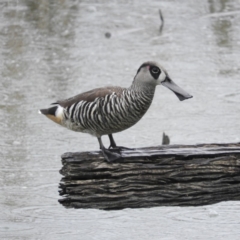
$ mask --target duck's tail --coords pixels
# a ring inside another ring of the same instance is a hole
[[[59,104],[58,106],[54,106],[47,109],[41,109],[39,110],[39,114],[43,114],[44,115],[53,121],[61,125],[62,118],[63,114],[63,106],[62,108]]]

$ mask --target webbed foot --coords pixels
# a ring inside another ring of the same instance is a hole
[[[101,149],[104,157],[106,161],[110,163],[110,162],[114,162],[114,161],[122,158],[121,154],[122,153],[113,151],[106,149]]]
[[[129,148],[121,146],[117,146],[113,138],[112,134],[107,135],[109,136],[110,144],[109,148],[107,149],[111,149],[115,151],[119,151],[130,150],[135,150],[133,148]]]
[[[131,150],[135,150],[133,148],[129,148],[121,146],[118,146],[112,147],[110,144],[109,149],[112,149],[113,151],[117,150],[115,151],[120,151]]]

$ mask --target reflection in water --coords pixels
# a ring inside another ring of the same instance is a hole
[[[231,47],[232,40],[230,35],[232,30],[232,16],[218,16],[220,17],[214,18],[212,20],[212,24],[215,35],[216,33],[217,39],[217,44],[221,47]],[[227,11],[231,10],[226,7],[229,6],[230,1],[228,0],[208,0],[210,13],[219,13]]]
[[[230,1],[228,0],[208,0],[209,4],[209,9],[211,13],[220,12],[224,12],[222,11],[226,10],[226,3]]]
[[[26,179],[26,174],[24,178],[7,169],[14,169],[22,166],[27,160],[27,152],[25,143],[27,139],[25,135],[27,124],[26,116],[21,112],[25,110],[26,96],[24,91],[21,91],[22,86],[24,86],[27,75],[27,71],[29,66],[25,58],[27,44],[25,36],[25,29],[19,22],[19,18],[18,11],[9,4],[4,9],[4,17],[9,20],[1,21],[1,39],[4,43],[1,53],[1,79],[0,83],[1,93],[1,98],[4,97],[0,104],[0,112],[1,144],[2,163],[1,168],[6,170],[2,173],[1,186],[21,185]],[[5,198],[4,204],[9,204],[9,198]]]
[[[236,6],[234,5],[234,1],[224,0],[208,0],[209,8],[210,13],[214,16],[210,19],[212,28],[215,38],[216,44],[220,47],[217,49],[217,53],[219,56],[219,60],[215,63],[219,64],[219,76],[223,76],[227,77],[232,76],[239,73],[240,69],[238,61],[235,57],[239,51],[238,47],[235,43],[238,38],[239,34],[238,35],[239,28],[236,24],[238,17],[239,19],[239,14],[236,14]],[[230,93],[226,93],[231,102],[239,101],[239,91],[235,91]],[[227,59],[227,55],[232,56]],[[222,14],[226,12],[228,14]]]
[[[41,35],[41,39],[34,39],[39,45],[40,49],[36,49],[41,57],[37,60],[45,62],[43,71],[46,76],[45,79],[49,89],[54,90],[56,97],[64,95],[71,77],[72,67],[69,63],[70,55],[70,51],[74,45],[75,35],[75,31],[77,27],[75,18],[79,15],[77,2],[65,1],[54,2],[45,0],[37,1],[25,0],[27,8],[26,19],[30,24],[33,31],[38,30]],[[44,55],[40,54],[44,53]]]
[[[28,68],[26,60],[25,62],[23,58],[23,57],[25,53],[26,44],[24,34],[24,28],[20,25],[17,23],[12,23],[14,24],[8,26],[5,25],[2,30],[4,40],[5,44],[4,47],[4,51],[3,53],[5,57],[3,60],[3,64],[2,75],[4,77],[9,78],[9,80],[13,79],[18,80],[23,79],[24,75],[22,74],[26,71],[23,71]],[[8,83],[4,82],[6,83],[4,84],[10,84]]]

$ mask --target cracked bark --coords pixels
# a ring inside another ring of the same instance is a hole
[[[82,208],[113,209],[134,208],[164,206],[196,206],[216,203],[221,201],[236,200],[240,200],[240,143],[233,144],[210,144],[188,145],[173,145],[144,148],[127,151],[122,152],[122,159],[113,163],[108,163],[103,159],[101,151],[89,152],[66,153],[62,155],[62,160],[63,166],[60,172],[63,176],[59,186],[59,193],[64,197],[58,201],[66,207]]]

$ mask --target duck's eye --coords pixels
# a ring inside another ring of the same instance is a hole
[[[157,67],[156,66],[152,66],[151,68],[150,66],[150,72],[153,78],[157,80],[161,72],[161,70]]]
[[[154,74],[158,74],[160,71],[160,69],[156,67],[152,67],[151,72]]]

